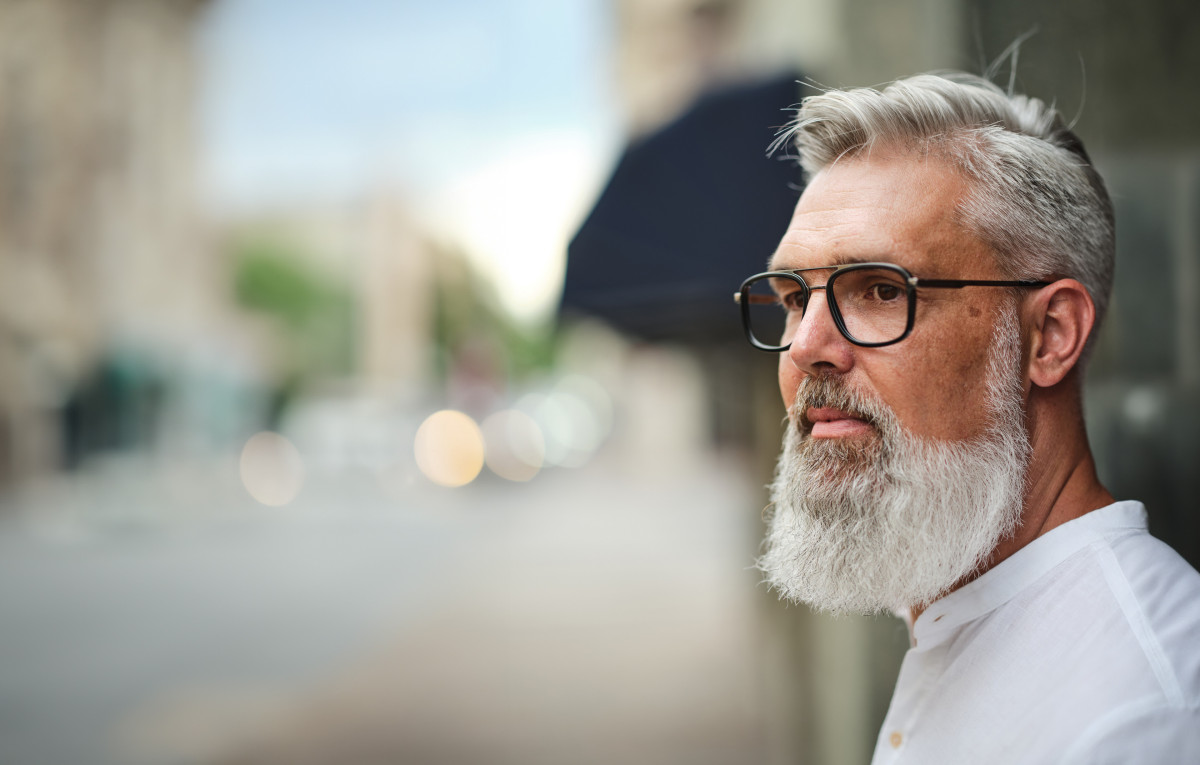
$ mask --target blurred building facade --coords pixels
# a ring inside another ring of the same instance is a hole
[[[883,0],[614,0],[616,43],[617,88],[630,134],[642,134],[674,116],[702,91],[772,72],[798,69],[815,80],[829,85],[868,84],[893,79],[901,74],[948,67],[969,68],[976,62],[964,58],[972,39],[963,32],[969,4],[960,0],[918,0],[900,3]]]
[[[197,87],[192,35],[208,0],[8,0],[0,4],[0,290],[0,483],[59,467],[87,416],[89,433],[104,430],[101,441],[138,441],[150,413],[134,411],[150,399],[144,365],[128,353],[119,361],[119,347],[171,352],[209,320],[216,305],[216,263],[205,252],[203,223],[196,203],[194,119]],[[69,423],[71,401],[96,380],[110,402],[124,400],[126,409],[107,413],[124,421],[99,424],[95,407]]]
[[[1147,3],[1005,0],[617,0],[618,87],[630,135],[639,136],[664,123],[704,90],[765,72],[798,69],[818,85],[834,87],[873,85],[922,71],[952,68],[980,72],[1023,34],[1035,32],[1022,46],[1014,77],[1015,89],[1056,103],[1072,119],[1110,186],[1117,212],[1118,266],[1114,300],[1090,370],[1087,393],[1089,427],[1102,478],[1117,497],[1143,499],[1150,510],[1152,529],[1200,566],[1200,524],[1189,508],[1200,487],[1194,466],[1200,455],[1200,210],[1200,105],[1179,96],[1200,73],[1200,9],[1168,0]],[[908,640],[903,624],[893,619],[830,619],[802,609],[784,609],[764,600],[771,636],[766,662],[776,668],[765,681],[774,708],[772,762],[867,762]],[[716,432],[749,438],[757,450],[765,483],[778,444],[781,409],[773,373],[775,359],[754,358],[749,348],[692,347],[704,364],[712,415],[750,424],[718,427]],[[757,508],[747,508],[748,522],[757,522]]]

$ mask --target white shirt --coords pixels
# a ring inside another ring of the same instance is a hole
[[[1200,575],[1173,550],[1147,533],[1145,511],[1140,502],[1118,502],[1050,530],[975,580],[932,604],[913,625],[913,646],[905,656],[872,764],[1045,763],[1200,763]]]

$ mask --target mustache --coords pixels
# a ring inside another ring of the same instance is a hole
[[[886,407],[879,401],[855,391],[840,378],[826,375],[809,375],[802,380],[798,388],[792,407],[793,419],[805,435],[811,432],[814,423],[806,416],[810,408],[831,408],[841,410],[878,428],[881,422],[888,418],[889,413]]]

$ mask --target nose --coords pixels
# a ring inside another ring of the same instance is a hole
[[[807,306],[781,363],[792,366],[797,371],[805,374],[822,373],[845,373],[852,367],[854,358],[854,347],[840,332],[831,313],[826,290],[818,288],[811,292]]]

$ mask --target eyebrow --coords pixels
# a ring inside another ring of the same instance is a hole
[[[854,256],[835,258],[829,265],[813,267],[817,269],[824,268],[835,269],[842,266],[858,263],[875,262],[880,262],[893,263],[891,258],[884,256],[866,257]],[[776,255],[774,254],[768,259],[767,268],[770,271],[794,271],[801,269],[781,267],[775,263]]]

